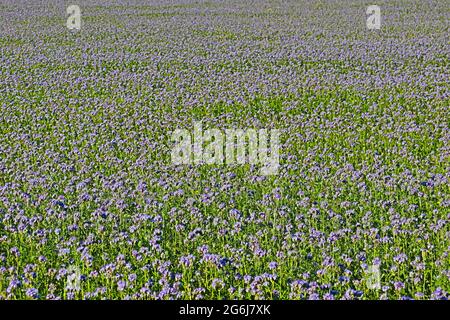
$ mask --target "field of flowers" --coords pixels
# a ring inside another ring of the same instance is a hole
[[[277,0],[83,1],[5,0],[0,3],[0,299],[448,299],[450,295],[450,170],[449,0],[408,0],[378,1],[382,16],[381,30],[368,30],[366,25],[368,1],[347,0],[341,1]],[[172,165],[170,133],[179,128],[191,130],[195,120],[210,128],[275,128],[280,130],[280,167],[277,175],[262,176],[256,165]],[[78,4],[82,12],[82,30],[68,30],[66,9],[69,4]],[[379,270],[380,286],[367,285],[374,267]]]

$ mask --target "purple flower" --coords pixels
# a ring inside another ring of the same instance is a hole
[[[222,279],[215,278],[214,280],[213,278],[212,284],[212,288],[215,289],[221,289],[223,288],[225,284]]]
[[[30,288],[26,290],[26,296],[30,298],[36,299],[39,298],[38,290],[34,288]]]
[[[122,280],[121,280],[117,282],[117,285],[118,291],[122,291],[124,290],[126,286],[126,282]]]
[[[403,282],[396,281],[398,282],[394,282],[394,286],[395,290],[399,291],[400,290],[404,288],[405,288],[405,286]]]

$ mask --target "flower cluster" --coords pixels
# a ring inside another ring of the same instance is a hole
[[[450,18],[445,1],[435,1],[432,6],[420,0],[383,2],[381,30],[367,30],[365,23],[365,8],[352,1],[193,1],[123,1],[79,1],[82,17],[81,30],[67,30],[61,5],[52,2],[4,0],[1,6],[0,53],[0,299],[448,299],[450,288],[449,162],[450,150],[448,65],[448,35],[444,26]],[[207,128],[277,129],[280,133],[280,164],[276,175],[261,176],[259,165],[172,164],[170,134],[177,128],[190,129],[197,120]],[[368,288],[368,270],[375,265],[380,273],[380,285]],[[66,286],[76,269],[80,290]]]

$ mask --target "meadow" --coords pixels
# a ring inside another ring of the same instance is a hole
[[[383,22],[380,30],[367,30],[365,7],[375,3],[364,1],[251,0],[171,1],[26,1],[4,0],[0,6],[0,299],[439,299],[450,298],[450,165],[449,1],[379,1]],[[278,129],[280,133],[280,166],[277,175],[261,175],[259,165],[172,164],[170,133],[178,128],[192,130],[194,121],[201,121],[206,128]],[[67,30],[66,6],[77,3],[82,11],[82,30]],[[379,269],[379,286],[368,286],[372,267]],[[68,287],[68,278],[78,286]]]

